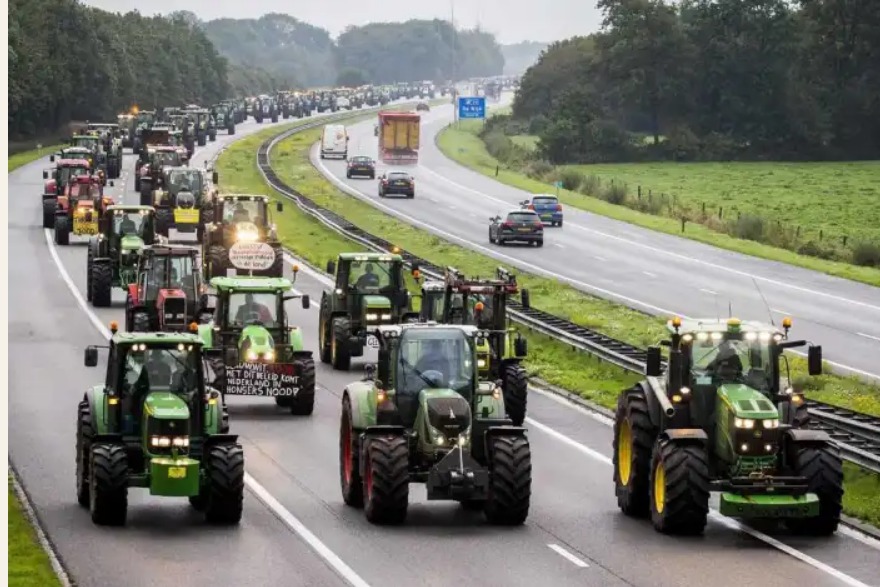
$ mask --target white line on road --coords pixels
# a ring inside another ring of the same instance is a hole
[[[704,288],[700,288],[700,291],[706,293],[710,295],[718,295],[718,293],[712,290]]]
[[[597,260],[601,262],[606,262],[607,260],[603,257],[594,255],[593,257]]]
[[[784,310],[773,308],[771,308],[771,311],[779,314],[788,315],[792,315],[788,312]]]
[[[858,332],[857,333],[858,335],[863,337],[877,341],[880,341],[880,337],[864,333]]]
[[[572,562],[576,566],[580,568],[588,568],[589,565],[576,556],[557,544],[548,544],[548,547],[564,558]]]
[[[647,276],[651,278],[655,278],[657,277],[656,274],[650,272],[644,271],[642,273]]]
[[[553,243],[554,246],[559,248],[564,249],[565,247],[566,246],[560,243]]]

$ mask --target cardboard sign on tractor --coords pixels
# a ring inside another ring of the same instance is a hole
[[[270,269],[275,262],[276,256],[274,249],[269,244],[258,242],[239,242],[232,245],[229,250],[228,257],[232,266],[241,271],[264,271]]]
[[[226,367],[226,394],[271,397],[295,397],[300,389],[299,374],[294,364],[263,363],[243,363],[238,365]]]

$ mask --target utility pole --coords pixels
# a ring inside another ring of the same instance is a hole
[[[457,34],[455,26],[454,13],[454,0],[450,0],[450,8],[452,35],[451,58],[451,78],[453,102],[454,123],[458,121],[458,94],[456,82],[456,40]]]

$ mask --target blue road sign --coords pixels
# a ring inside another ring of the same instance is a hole
[[[484,119],[486,115],[486,101],[485,97],[459,97],[458,104],[458,117],[461,119]]]

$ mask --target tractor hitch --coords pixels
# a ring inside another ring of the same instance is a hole
[[[430,470],[426,486],[428,500],[484,500],[488,498],[489,476],[488,471],[482,466],[467,452],[463,451],[461,447],[457,446],[451,450]]]

